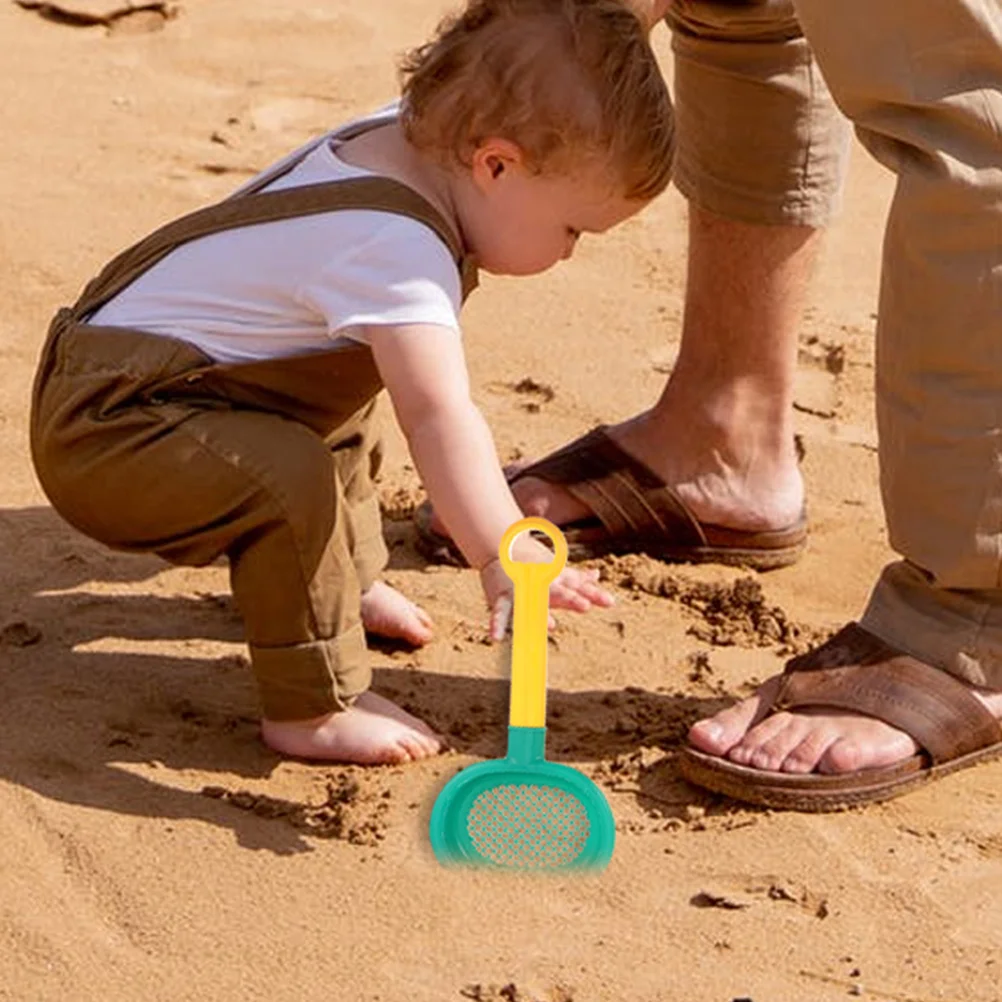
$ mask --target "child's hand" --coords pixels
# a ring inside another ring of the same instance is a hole
[[[549,599],[551,608],[562,608],[584,613],[593,607],[611,607],[615,598],[598,585],[599,572],[595,570],[583,570],[568,567],[550,584]],[[513,583],[504,570],[499,560],[494,560],[481,569],[481,580],[490,610],[490,636],[493,641],[502,641],[510,625],[513,606]],[[519,560],[545,562],[552,558],[550,550],[534,540],[516,540],[514,557]],[[551,630],[556,624],[551,616],[549,622]]]

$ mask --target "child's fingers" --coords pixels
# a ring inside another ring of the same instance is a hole
[[[594,606],[607,607],[615,603],[613,597],[598,585],[599,571],[583,571],[571,568],[562,572],[550,586],[549,601],[552,608],[560,608],[581,613],[585,612]],[[512,592],[505,592],[496,599],[491,609],[489,627],[489,635],[492,642],[503,641],[511,625],[513,606]],[[548,618],[548,627],[551,631],[557,627],[555,620],[551,614]]]
[[[491,641],[498,642],[503,640],[509,628],[512,614],[513,602],[511,594],[503,593],[496,601],[491,611],[489,630]]]
[[[583,572],[572,569],[561,574],[551,587],[551,596],[561,601],[567,600],[567,596],[572,594],[586,601],[585,609],[590,605],[609,607],[615,603],[614,597],[597,583],[597,572]],[[577,604],[569,607],[577,608]]]
[[[550,596],[550,603],[552,607],[566,609],[579,612],[584,612],[591,608],[592,604],[586,597],[577,591],[554,583],[551,587]]]
[[[614,604],[614,597],[599,584],[596,578],[582,576],[569,583],[572,589],[596,605],[607,606]]]
[[[560,608],[580,612],[585,612],[593,608],[607,608],[615,604],[607,598],[590,598],[576,591],[562,589],[551,593],[550,604],[555,608]]]
[[[613,595],[596,584],[588,583],[579,590],[592,604],[603,607],[612,607],[615,603],[615,599]]]

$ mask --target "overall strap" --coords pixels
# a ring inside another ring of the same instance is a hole
[[[344,209],[358,209],[390,212],[410,217],[429,227],[447,247],[461,273],[464,299],[476,284],[476,269],[465,255],[459,239],[440,213],[424,197],[401,183],[386,177],[362,177],[269,191],[252,190],[191,213],[162,227],[112,260],[85,289],[72,310],[73,318],[79,321],[105,303],[178,246],[197,238],[240,227]],[[263,182],[268,183],[292,169],[301,158],[282,166],[282,171]]]

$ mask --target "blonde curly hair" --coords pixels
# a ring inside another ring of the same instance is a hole
[[[632,9],[619,0],[470,0],[462,10],[444,20],[430,42],[408,53],[401,62],[403,128],[410,143],[444,161],[468,165],[478,144],[488,138],[503,138],[518,144],[532,170],[566,173],[591,160],[609,170],[623,197],[648,200],[664,190],[670,179],[674,147],[674,122],[671,100],[644,27]]]

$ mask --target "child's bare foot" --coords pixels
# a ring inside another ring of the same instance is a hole
[[[262,720],[262,738],[267,745],[280,753],[303,758],[323,759],[360,764],[397,764],[429,757],[441,752],[445,742],[426,724],[387,699],[369,691],[358,696],[353,706],[346,710],[307,720],[285,721]]]
[[[382,581],[376,581],[361,597],[361,619],[367,632],[384,637],[403,640],[415,646],[422,646],[430,641],[433,634],[431,618],[427,612],[394,588]]]

